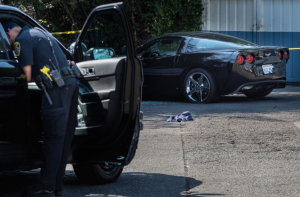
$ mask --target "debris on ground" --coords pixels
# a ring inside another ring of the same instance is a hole
[[[193,119],[191,113],[188,111],[186,111],[182,113],[177,115],[178,116],[170,116],[167,120],[167,122],[180,122],[193,121]]]

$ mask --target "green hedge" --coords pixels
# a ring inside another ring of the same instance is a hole
[[[136,41],[136,45],[140,45],[154,37],[167,33],[185,31],[200,31],[201,19],[203,8],[201,0],[124,0],[125,9],[132,24]],[[2,3],[12,5],[18,7],[27,13],[32,16],[51,32],[56,32],[76,30],[80,30],[89,12],[98,5],[115,2],[119,1],[105,0],[30,0],[2,0]],[[57,35],[57,37],[61,42],[67,46],[76,39],[76,34],[74,35]]]

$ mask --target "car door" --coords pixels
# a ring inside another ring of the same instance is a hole
[[[0,23],[0,171],[6,171],[20,169],[23,164],[24,164],[27,153],[28,144],[29,140],[28,113],[27,84],[23,70],[16,60],[13,52],[10,47],[10,45],[3,28]]]
[[[144,85],[145,93],[149,91],[153,92],[154,91],[161,90],[168,91],[172,85],[172,77],[174,77],[174,66],[178,49],[180,45],[182,38],[180,37],[170,37],[166,38],[162,37],[164,38],[159,38],[155,40],[151,41],[151,43],[144,47],[139,52],[138,56],[142,63],[144,74],[145,80]]]
[[[111,4],[103,5],[96,8],[91,12],[84,25],[82,31],[77,40],[74,49],[74,59],[80,72],[78,119],[79,123],[75,133],[74,140],[75,145],[73,155],[76,161],[83,161],[111,163],[121,165],[125,165],[129,163],[134,155],[138,140],[140,127],[139,120],[139,114],[141,98],[142,78],[142,72],[141,65],[136,56],[131,25],[128,20],[122,3],[113,3]]]

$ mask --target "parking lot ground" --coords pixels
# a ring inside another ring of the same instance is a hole
[[[235,95],[222,97],[219,103],[201,105],[188,103],[179,98],[175,99],[160,99],[143,101],[142,108],[144,115],[144,129],[140,135],[139,147],[135,157],[131,164],[125,167],[123,173],[116,183],[103,185],[86,185],[79,182],[69,164],[64,181],[65,196],[74,197],[85,196],[102,197],[107,196],[112,197],[185,196],[273,196],[277,197],[288,196],[296,197],[300,196],[300,113],[300,86],[288,86],[284,89],[274,90],[269,96],[259,99],[251,99],[241,95]],[[33,171],[6,175],[0,175],[0,196],[7,197],[19,196],[22,190],[36,182],[38,177],[38,170]],[[168,115],[176,115],[185,111],[190,111],[195,121],[178,123],[174,122],[170,123],[166,122]]]

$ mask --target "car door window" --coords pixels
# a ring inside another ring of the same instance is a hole
[[[187,47],[187,52],[197,52],[202,51],[207,48],[209,47],[209,45],[208,40],[202,39],[194,38],[192,39],[191,39]]]
[[[160,39],[159,41],[155,42],[147,48],[140,52],[138,55],[139,58],[155,57],[160,56],[175,56],[182,39],[183,38],[168,38],[166,39]]]
[[[82,41],[83,61],[105,59],[117,57],[126,55],[126,48],[124,32],[121,19],[116,12],[106,12],[99,14],[93,19],[88,28],[88,30]]]
[[[6,51],[4,46],[2,37],[0,35],[0,59],[8,59]]]

